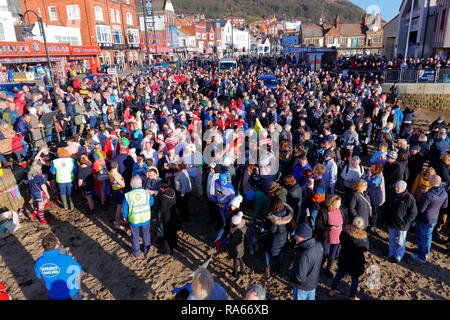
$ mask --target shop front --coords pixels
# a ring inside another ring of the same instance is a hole
[[[92,73],[97,73],[99,68],[97,56],[98,57],[100,53],[100,48],[97,46],[70,46],[70,55],[67,60],[70,68],[76,72],[77,74],[82,73],[86,73],[87,69],[90,69]]]
[[[49,67],[44,44],[37,40],[25,42],[0,42],[0,64],[11,71],[14,81],[32,81],[42,79],[51,67],[55,78],[65,77],[66,73],[66,69],[71,67],[71,64],[81,61],[85,68],[90,68],[93,72],[98,69],[97,58],[100,51],[98,46],[72,46],[67,43],[48,43],[47,46],[51,65]]]
[[[0,64],[12,72],[14,81],[30,81],[37,80],[43,77],[50,67],[57,78],[64,74],[67,58],[70,54],[69,44],[53,43],[47,43],[49,58],[50,56],[50,66],[48,65],[48,61],[46,56],[44,44],[36,40],[28,42],[0,42]]]

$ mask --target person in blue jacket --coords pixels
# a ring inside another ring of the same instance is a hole
[[[42,245],[44,249],[43,256],[37,259],[34,267],[36,276],[40,279],[43,279],[48,292],[48,296],[50,300],[81,300],[82,298],[80,291],[80,277],[82,270],[82,268],[70,255],[61,253],[62,247],[60,242],[54,233],[49,233],[42,239]]]
[[[223,173],[219,175],[219,178],[215,182],[215,191],[214,200],[219,209],[219,210],[225,225],[228,209],[230,203],[236,195],[235,190],[228,178],[228,173]]]

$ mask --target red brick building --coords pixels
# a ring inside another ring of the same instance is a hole
[[[82,45],[97,45],[101,48],[101,52],[99,56],[100,64],[111,64],[129,66],[130,62],[138,61],[140,47],[138,21],[135,10],[134,1],[127,0],[20,0],[22,9],[24,11],[31,9],[41,14],[44,23],[51,25],[55,25],[71,27],[76,27],[80,29],[82,41]],[[31,14],[26,17],[28,23],[34,23],[37,19]]]

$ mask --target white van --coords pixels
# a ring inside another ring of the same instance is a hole
[[[224,58],[219,61],[219,71],[226,71],[232,69],[237,69],[237,62],[235,59],[231,58]]]

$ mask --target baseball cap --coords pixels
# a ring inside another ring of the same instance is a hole
[[[391,158],[396,160],[398,157],[398,156],[397,152],[393,151],[389,151],[387,154],[387,157]]]

